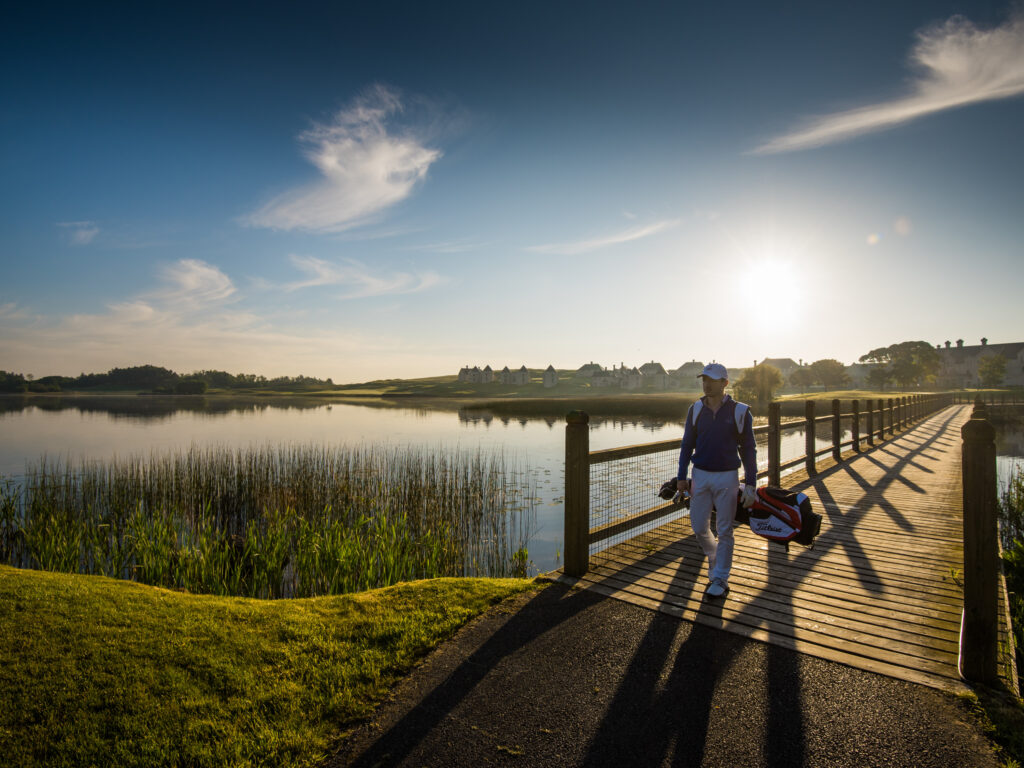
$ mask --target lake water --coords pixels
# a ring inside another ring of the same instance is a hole
[[[428,450],[502,450],[511,462],[529,473],[537,502],[537,527],[528,547],[535,571],[556,568],[563,538],[564,446],[564,419],[497,416],[487,411],[370,404],[325,404],[316,400],[292,399],[258,400],[127,398],[67,398],[41,399],[0,398],[0,475],[17,480],[43,456],[72,463],[185,449],[192,445],[241,447],[288,444],[353,445],[368,443],[419,447]],[[591,451],[682,437],[681,421],[652,418],[591,417]],[[1019,434],[1000,443],[1000,475],[1005,476],[1011,463],[1024,457],[1024,441]],[[804,453],[803,431],[795,430],[784,434],[781,460],[786,461]],[[657,486],[668,477],[644,478],[651,486],[651,504],[655,503]],[[758,448],[759,469],[767,465],[767,450],[761,437]],[[817,440],[819,448],[830,446],[830,437]]]

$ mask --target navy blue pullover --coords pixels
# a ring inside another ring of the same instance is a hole
[[[685,480],[692,459],[693,467],[712,472],[735,470],[741,466],[741,455],[744,472],[744,483],[756,487],[756,448],[752,424],[752,414],[748,411],[744,420],[742,433],[738,432],[735,422],[735,410],[737,403],[729,395],[725,395],[722,404],[716,414],[707,406],[706,397],[700,399],[704,404],[699,413],[695,427],[692,418],[693,404],[688,411],[681,447],[677,478]]]

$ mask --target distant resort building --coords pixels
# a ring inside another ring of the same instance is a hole
[[[524,364],[518,370],[510,370],[507,365],[497,375],[489,364],[482,369],[477,366],[470,367],[464,366],[459,372],[457,378],[458,382],[463,383],[483,384],[499,382],[508,385],[530,384],[530,373]]]
[[[558,376],[557,372],[552,365],[549,365],[543,374],[543,386],[546,388],[550,388],[556,386],[558,382]]]
[[[984,358],[991,356],[1001,356],[1007,361],[1003,385],[1014,386],[1024,385],[1024,342],[997,344],[989,344],[987,338],[982,338],[979,345],[965,346],[962,339],[958,339],[953,347],[950,341],[936,347],[939,354],[940,366],[936,382],[937,386],[949,388],[973,388],[981,385],[978,370],[979,365]]]
[[[511,371],[506,365],[498,376],[501,384],[508,385],[521,385],[530,383],[530,375],[528,370],[524,365],[515,371]]]

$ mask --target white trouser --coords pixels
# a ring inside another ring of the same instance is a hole
[[[711,472],[694,467],[692,473],[690,512],[691,526],[709,562],[709,578],[727,582],[731,569],[734,545],[734,526],[738,488],[738,470]],[[716,511],[717,542],[710,532],[710,519],[713,507]]]

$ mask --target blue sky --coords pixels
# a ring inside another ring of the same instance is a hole
[[[678,365],[690,359],[744,365],[766,356],[853,361],[872,348],[904,340],[1021,342],[1024,221],[1024,7],[1002,3],[475,3],[104,4],[100,6],[37,4],[6,10],[0,38],[0,368],[41,375],[150,363],[185,372],[205,368],[334,378],[336,382],[454,373],[462,364],[575,367],[586,362]]]

